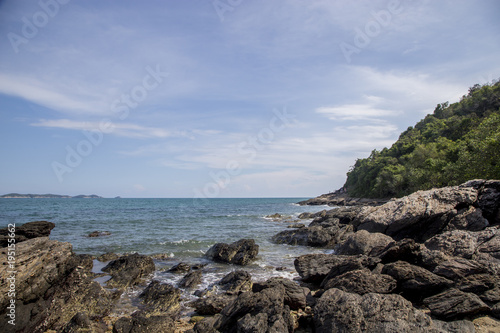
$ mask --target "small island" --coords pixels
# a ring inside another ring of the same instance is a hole
[[[71,196],[67,195],[47,194],[24,194],[14,193],[11,193],[0,196],[0,198],[101,198],[103,197],[94,194],[90,195],[83,195]]]

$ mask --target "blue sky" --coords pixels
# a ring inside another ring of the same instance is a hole
[[[23,193],[96,194],[108,197],[300,197],[315,196],[343,186],[348,168],[372,150],[390,146],[402,131],[431,112],[438,103],[458,101],[474,83],[482,84],[500,77],[500,2],[495,0],[467,1],[434,1],[420,0],[358,1],[294,0],[90,1],[64,0],[21,1],[7,0],[0,3],[0,193],[18,192]]]

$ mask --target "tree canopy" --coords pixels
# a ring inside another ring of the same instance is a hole
[[[470,88],[467,95],[463,96],[459,102],[451,104],[447,102],[438,104],[433,113],[428,115],[413,127],[409,127],[390,148],[385,148],[380,151],[373,150],[369,157],[357,160],[348,173],[345,187],[350,196],[375,198],[400,197],[421,190],[459,184],[471,179],[481,178],[488,179],[500,179],[500,81],[481,86],[477,84]]]

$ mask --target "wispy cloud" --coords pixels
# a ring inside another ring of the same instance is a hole
[[[119,136],[133,138],[157,138],[180,137],[186,137],[188,133],[180,131],[172,131],[160,128],[143,126],[129,123],[110,123],[110,127],[106,132]],[[36,123],[31,123],[32,126],[41,127],[55,128],[80,131],[84,130],[91,131],[102,131],[102,123],[98,122],[75,121],[66,119],[58,119],[56,120],[41,120]]]

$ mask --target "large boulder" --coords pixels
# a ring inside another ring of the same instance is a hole
[[[223,309],[218,317],[213,324],[213,328],[221,332],[233,333],[238,332],[293,332],[293,321],[290,312],[290,308],[284,304],[285,294],[285,288],[282,286],[276,286],[272,288],[267,288],[257,292],[246,292],[241,294],[232,302]]]
[[[387,264],[382,268],[382,273],[392,276],[398,283],[398,289],[405,298],[415,301],[421,300],[424,297],[436,294],[453,285],[453,281],[437,275],[421,267],[413,265],[403,261],[399,261],[393,263]]]
[[[214,315],[219,313],[231,302],[237,297],[233,295],[221,294],[218,295],[211,295],[206,297],[200,298],[194,301],[189,303],[189,306],[195,308],[196,312],[200,315]]]
[[[432,331],[435,327],[431,318],[413,307],[411,303],[398,295],[392,294],[386,295],[371,293],[362,296],[352,293],[345,292],[336,288],[332,288],[324,292],[313,309],[314,313],[314,318],[315,332],[319,333],[342,332],[428,332]]]
[[[424,300],[424,304],[429,308],[434,316],[447,320],[458,318],[462,318],[466,316],[471,316],[483,313],[488,313],[491,309],[475,294],[463,292],[457,289],[452,288],[441,293],[427,298]]]
[[[237,294],[241,292],[248,291],[252,289],[252,282],[251,275],[246,271],[240,270],[236,270],[229,273],[221,279],[218,283],[220,285],[221,289],[225,291],[228,295]]]
[[[363,295],[369,293],[374,293],[385,294],[390,293],[396,289],[397,283],[395,279],[389,275],[372,273],[369,269],[359,269],[357,270],[349,271],[343,274],[330,279],[325,278],[322,285],[324,289],[336,288],[344,291]]]
[[[139,312],[130,317],[122,317],[117,320],[114,325],[112,332],[115,333],[171,333],[175,332],[175,325],[173,320],[168,316],[147,316],[140,312]]]
[[[374,207],[366,207],[361,210],[361,215],[356,221],[359,230],[366,230],[370,232],[380,232],[390,236],[397,240],[405,238],[412,238],[418,241],[425,241],[440,232],[448,226],[449,221],[456,217],[458,213],[457,208],[463,209],[471,206],[478,201],[478,190],[465,184],[460,186],[447,187],[425,191],[419,191],[402,198],[392,200],[382,206]]]
[[[327,220],[333,224],[330,224],[321,226],[319,225],[315,225],[292,230],[285,230],[273,236],[272,241],[279,244],[298,245],[317,247],[324,247],[333,248],[338,243],[345,239],[346,235],[350,234],[353,230],[352,226],[343,225],[339,225],[338,219],[336,223],[331,220]]]
[[[43,332],[50,329],[61,331],[75,316],[79,312],[84,313],[91,318],[100,318],[108,315],[112,308],[117,296],[102,288],[98,282],[93,281],[94,276],[91,272],[92,260],[87,256],[78,256],[73,253],[71,244],[52,240],[47,237],[37,237],[16,244],[15,277],[16,322],[15,330],[21,332]],[[0,302],[1,306],[0,327],[10,327],[5,311],[10,300],[9,293],[12,280],[8,280],[12,275],[12,268],[7,265],[0,265]],[[7,248],[3,248],[0,254],[0,260],[4,263],[8,262]]]
[[[230,244],[222,243],[218,243],[214,245],[206,252],[205,256],[210,259],[218,262],[234,264],[241,265],[248,265],[251,261],[255,260],[258,254],[259,248],[253,239],[242,239]]]
[[[348,271],[365,268],[373,269],[381,260],[375,257],[357,256],[349,256],[329,254],[307,254],[299,257],[295,259],[294,264],[297,271],[303,280],[301,281],[319,284],[326,278],[331,279]]]
[[[343,242],[336,247],[336,253],[342,255],[355,255],[362,254],[372,256],[376,256],[382,253],[390,244],[394,243],[394,240],[390,237],[380,233],[370,233],[365,230],[361,230],[347,236],[344,242]]]
[[[11,233],[14,234],[15,243],[19,243],[25,241],[29,239],[41,237],[48,237],[51,231],[55,226],[55,224],[51,222],[45,221],[35,221],[26,223],[20,226],[15,226],[15,224],[10,225],[6,228],[0,229],[0,247],[4,247],[8,246]]]
[[[201,270],[196,270],[190,272],[183,277],[179,282],[178,286],[181,288],[191,289],[194,288],[202,282],[202,274]]]
[[[265,289],[283,286],[285,290],[284,300],[284,304],[289,306],[291,310],[305,309],[307,302],[307,296],[310,292],[309,288],[301,287],[296,283],[290,280],[283,278],[279,277],[275,277],[263,282],[259,283],[255,283],[253,286],[252,291],[259,292]]]
[[[148,315],[169,315],[173,317],[176,317],[180,310],[180,298],[181,294],[180,290],[169,284],[162,284],[157,280],[153,280],[139,296],[145,305]]]
[[[135,253],[135,254],[126,255],[112,261],[101,270],[108,273],[111,275],[111,279],[107,283],[108,286],[123,288],[136,285],[155,270],[155,265],[153,259],[147,256]]]

